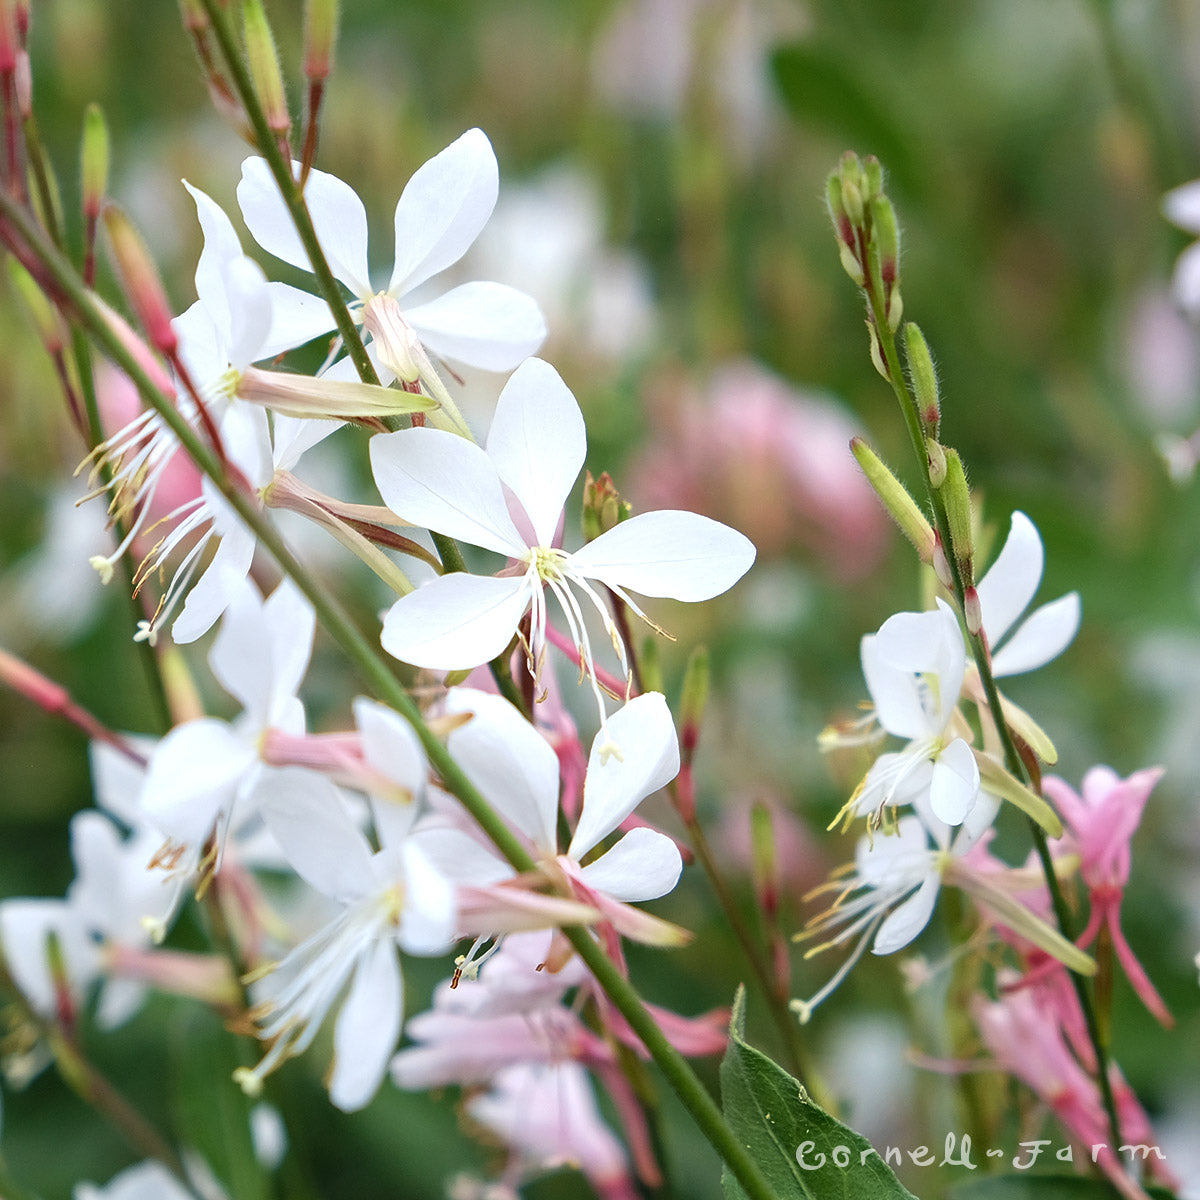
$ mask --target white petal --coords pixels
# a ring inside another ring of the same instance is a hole
[[[375,1096],[400,1035],[403,1003],[402,980],[394,946],[389,938],[375,942],[359,959],[349,993],[337,1018],[334,1034],[334,1058],[329,1085],[330,1099],[341,1111],[352,1112],[362,1108]]]
[[[899,613],[888,619],[877,633],[876,650],[883,660],[899,670],[920,674],[931,673],[937,675],[936,712],[927,716],[926,733],[941,733],[958,703],[965,672],[966,648],[954,611],[939,597],[936,610],[919,613]]]
[[[435,579],[396,602],[385,616],[381,636],[382,647],[397,659],[417,667],[442,670],[470,669],[494,658],[508,646],[529,603],[529,587],[523,577],[492,578],[456,573]]]
[[[471,129],[419,168],[410,179],[397,204],[394,217],[396,252],[395,264],[388,291],[398,299],[418,285],[459,260],[474,241],[492,213],[498,194],[498,167],[490,142],[480,129]]]
[[[1009,534],[998,556],[977,586],[984,628],[992,645],[997,646],[1016,620],[1032,600],[1041,579],[1044,563],[1043,545],[1035,526],[1025,514],[1015,511],[1012,515]]]
[[[962,738],[953,740],[938,756],[934,763],[929,796],[930,809],[938,819],[952,826],[960,825],[975,803],[980,787],[979,768],[969,745]]]
[[[408,792],[412,799],[408,804],[387,796],[371,804],[380,843],[384,847],[398,845],[407,834],[417,813],[419,800],[424,791],[428,768],[424,753],[410,725],[397,713],[383,705],[361,696],[353,702],[355,722],[361,736],[364,757],[370,766]]]
[[[274,417],[272,431],[273,461],[277,470],[292,471],[304,453],[322,441],[340,427],[337,421],[290,417],[276,413]]]
[[[460,829],[445,827],[417,828],[410,836],[410,841],[417,845],[428,861],[443,875],[456,883],[482,887],[510,878],[515,874],[514,869],[494,851]]]
[[[582,467],[586,451],[586,429],[578,404],[555,369],[541,359],[529,358],[516,369],[501,393],[487,441],[487,453],[500,477],[520,501],[532,523],[538,545],[550,546],[568,495]]]
[[[259,359],[270,358],[304,344],[333,330],[336,324],[331,311],[325,301],[316,296],[287,284],[271,281],[266,286],[271,308],[271,325],[259,352]]]
[[[993,657],[993,672],[996,677],[1016,675],[1039,667],[1051,661],[1071,643],[1078,629],[1080,621],[1080,599],[1078,593],[1072,592],[1056,600],[1041,606],[1025,619],[1013,635]]]
[[[643,799],[669,782],[680,771],[679,749],[674,724],[664,698],[660,693],[650,692],[631,700],[609,719],[593,742],[585,780],[583,808],[568,853],[569,857],[579,860],[630,815]]]
[[[292,581],[285,578],[263,605],[262,616],[266,636],[269,640],[271,705],[268,720],[277,721],[282,709],[296,696],[308,667],[314,638],[316,619],[312,606]]]
[[[1194,319],[1200,316],[1200,241],[1186,248],[1180,255],[1176,262],[1172,277],[1172,292],[1177,303],[1183,308],[1187,315]]]
[[[931,721],[923,705],[916,675],[910,670],[899,668],[885,659],[877,634],[862,637],[860,652],[861,663],[865,680],[874,704],[878,721],[885,730],[897,736],[912,739],[924,737],[936,732],[930,729]]]
[[[244,775],[257,760],[255,753],[223,722],[210,718],[201,718],[176,727],[160,743],[149,763],[141,798],[141,807],[156,825],[180,843],[197,844],[207,837],[219,812],[231,809]]]
[[[891,954],[908,945],[927,925],[937,900],[941,882],[939,874],[930,874],[915,893],[898,906],[882,923],[873,942],[872,953],[879,955]]]
[[[371,293],[367,260],[367,223],[365,209],[353,189],[336,177],[317,170],[311,170],[305,186],[305,198],[317,235],[334,275],[360,299],[366,299]],[[237,196],[247,228],[261,247],[286,262],[305,270],[312,270],[311,265],[264,158],[252,157],[244,161]]]
[[[196,640],[209,630],[225,610],[229,599],[228,587],[230,579],[247,576],[254,557],[255,539],[249,531],[242,528],[222,537],[216,553],[209,566],[191,588],[171,629],[172,639],[179,644],[187,644]]]
[[[517,289],[494,282],[471,282],[457,287],[431,302],[404,311],[404,317],[430,353],[446,359],[489,371],[510,371],[541,346],[547,334],[545,319],[535,300]]]
[[[731,588],[752,565],[756,552],[752,542],[728,526],[697,514],[673,510],[644,513],[622,522],[572,555],[572,562],[582,574],[608,584],[613,584],[647,596],[668,597],[685,601],[705,601]]]
[[[369,443],[373,475],[384,503],[405,521],[513,557],[521,557],[527,548],[510,518],[497,469],[481,448],[452,433],[429,428],[415,428],[374,436]]]
[[[446,952],[453,942],[457,918],[454,886],[425,855],[420,844],[410,840],[402,848],[406,894],[406,901],[396,939],[407,953],[420,955],[438,955]]]
[[[242,247],[233,226],[225,212],[206,194],[184,180],[183,184],[195,202],[199,221],[205,240],[195,271],[195,285],[198,298],[226,345],[232,340],[231,315],[227,296],[228,280],[227,272],[231,263],[243,257]]]
[[[1165,194],[1162,200],[1163,213],[1169,221],[1188,232],[1200,234],[1200,179],[1178,186]]]
[[[227,266],[226,277],[231,327],[227,345],[229,362],[236,371],[242,371],[254,361],[265,356],[264,347],[272,321],[271,301],[269,287],[262,269],[246,256],[240,256]]]
[[[145,816],[138,807],[137,800],[145,774],[145,767],[109,745],[94,740],[89,743],[88,751],[95,801],[98,807],[112,814],[130,828],[138,828],[144,824]],[[143,738],[132,738],[133,746],[149,758],[156,743]]]
[[[228,600],[223,621],[209,653],[209,665],[222,687],[240,702],[244,710],[251,714],[251,723],[258,729],[265,727],[268,713],[272,665],[263,602],[255,586],[244,576],[228,574],[223,585]]]
[[[449,736],[448,749],[478,789],[510,824],[530,838],[543,852],[553,857],[557,849],[557,820],[559,785],[559,765],[557,755],[543,736],[509,702],[498,696],[466,688],[455,688],[447,696],[446,706],[449,713],[474,713],[473,719]]]
[[[289,863],[303,879],[320,892],[344,904],[359,898],[373,885],[372,852],[335,785],[321,774],[299,768],[286,768],[268,772],[255,790],[264,818]]]
[[[666,894],[676,886],[682,871],[682,859],[676,844],[666,835],[644,827],[637,827],[630,830],[602,856],[582,869],[581,876],[588,886],[617,900],[631,902],[654,899]]]

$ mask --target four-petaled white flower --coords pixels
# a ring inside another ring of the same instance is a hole
[[[687,601],[704,601],[731,588],[753,563],[755,548],[743,535],[706,517],[681,511],[648,512],[622,522],[573,553],[554,545],[565,501],[584,463],[587,435],[578,405],[552,365],[531,357],[515,371],[500,396],[485,449],[441,430],[417,428],[374,437],[370,448],[374,476],[384,501],[402,519],[506,556],[516,564],[491,577],[460,573],[445,574],[397,601],[385,618],[381,643],[390,654],[417,667],[450,670],[471,668],[493,659],[510,644],[526,611],[532,610],[528,652],[531,669],[537,675],[545,653],[547,616],[546,589],[556,595],[604,713],[580,595],[600,616],[625,666],[626,650],[597,584],[606,586],[641,616],[628,592]]]
[[[980,772],[969,743],[952,730],[966,669],[965,643],[957,621],[950,607],[940,599],[936,611],[897,614],[887,620],[877,633],[863,638],[861,648],[862,666],[879,725],[889,733],[910,740],[903,750],[883,754],[876,760],[850,803],[855,815],[873,814],[888,806],[910,804],[927,794],[933,814],[950,825],[960,824],[973,807],[980,788]]]
[[[395,261],[387,289],[378,292],[369,281],[366,212],[357,194],[340,179],[320,171],[309,171],[304,196],[333,274],[355,295],[352,314],[373,336],[375,357],[385,383],[394,377],[408,384],[425,383],[445,405],[448,401],[425,352],[484,370],[508,371],[540,346],[546,335],[545,321],[535,301],[524,293],[495,282],[467,282],[428,302],[401,309],[402,302],[419,286],[460,260],[491,216],[498,194],[498,168],[492,147],[482,131],[473,128],[414,172],[395,208]],[[244,163],[238,198],[247,227],[262,248],[298,268],[313,269],[264,159],[251,157]],[[271,285],[275,317],[269,341],[282,347],[314,338],[336,327],[328,306],[313,296],[282,284]]]

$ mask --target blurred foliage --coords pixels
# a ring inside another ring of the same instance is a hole
[[[585,171],[600,189],[606,244],[636,253],[647,268],[658,320],[651,343],[614,365],[554,331],[547,349],[589,416],[591,470],[621,473],[645,439],[645,404],[733,359],[748,355],[798,387],[837,395],[900,474],[910,479],[903,427],[870,363],[856,292],[841,272],[823,208],[824,178],[846,146],[883,158],[903,225],[905,314],[921,323],[940,367],[945,439],[959,449],[999,531],[1017,506],[1036,519],[1048,550],[1044,598],[1079,589],[1085,627],[1064,659],[1010,690],[1053,734],[1069,781],[1102,760],[1124,774],[1167,755],[1172,771],[1153,798],[1135,848],[1128,932],[1179,1021],[1165,1035],[1117,984],[1116,1055],[1151,1108],[1168,1114],[1200,1077],[1200,1021],[1192,956],[1199,940],[1200,764],[1179,714],[1197,714],[1200,679],[1171,683],[1138,666],[1145,637],[1169,632],[1198,655],[1200,488],[1171,484],[1153,444],[1162,431],[1188,435],[1200,420],[1195,374],[1171,404],[1155,403],[1154,356],[1131,352],[1140,306],[1164,292],[1183,238],[1160,218],[1160,194],[1200,172],[1200,14],[1184,0],[683,0],[639,7],[668,15],[615,45],[614,25],[640,6],[551,0],[348,0],[317,162],[352,182],[367,204],[379,266],[388,258],[391,207],[410,172],[464,129],[479,123],[497,147],[503,191],[563,163]],[[710,642],[717,685],[699,759],[700,797],[721,849],[734,861],[750,797],[774,799],[795,823],[789,919],[800,922],[798,895],[849,847],[813,848],[845,794],[815,753],[816,732],[863,696],[857,642],[892,612],[919,603],[919,579],[901,546],[881,569],[849,586],[814,557],[792,550],[758,566],[758,582],[700,612],[669,614],[679,645],[663,651],[672,688],[691,644]],[[140,221],[180,308],[189,303],[199,233],[181,176],[207,190],[230,211],[244,147],[213,112],[173,5],[131,0],[61,0],[34,7],[34,84],[42,134],[55,162],[68,214],[76,208],[78,139],[85,103],[98,100],[112,125],[114,194]],[[279,1077],[321,1196],[437,1196],[445,1175],[481,1154],[456,1134],[454,1105],[385,1091],[358,1120],[331,1112],[308,1061]],[[0,893],[60,895],[69,879],[65,821],[91,799],[82,739],[4,691],[0,708]],[[0,293],[6,352],[0,359],[0,593],[40,540],[45,506],[82,454],[61,416],[55,384],[10,290]],[[156,732],[119,597],[104,596],[99,614],[67,639],[4,621],[1,637],[114,727]],[[106,1179],[127,1152],[49,1076],[6,1102],[4,1144],[11,1166],[56,1200],[76,1178]],[[698,933],[693,947],[673,957],[630,955],[651,999],[692,1011],[729,1002],[740,973],[738,953],[698,878],[659,908]],[[162,1107],[165,1040],[191,1041],[166,1003],[153,1005],[98,1056],[133,1050],[135,1098]],[[811,1028],[820,1051],[837,1028],[905,1009],[892,965],[865,961]],[[667,1151],[683,1196],[718,1195],[717,1169],[669,1100]],[[955,1120],[925,1080],[908,1120],[873,1132],[898,1138]],[[350,687],[319,649],[312,709],[337,723]],[[299,80],[298,4],[269,3],[286,69]],[[411,1012],[419,1008],[442,967],[421,962],[412,973]],[[579,1195],[582,1184],[567,1174],[529,1188],[531,1197]],[[928,1013],[905,1017],[923,1052],[937,1056]],[[797,991],[810,992],[832,967],[797,964]],[[364,586],[342,583],[366,620],[379,599]],[[751,997],[751,1039],[773,1047]],[[928,1198],[942,1183],[901,1173]],[[831,1051],[830,1086],[850,1086]],[[1003,833],[1018,858],[1025,850],[1016,827]],[[194,1083],[203,1108],[217,1079]]]

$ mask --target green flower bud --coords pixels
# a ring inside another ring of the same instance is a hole
[[[285,137],[290,128],[285,89],[274,39],[261,0],[244,0],[243,11],[247,59],[252,77],[272,133]]]
[[[863,439],[855,437],[850,443],[850,447],[861,469],[891,517],[916,550],[922,562],[928,563],[932,561],[935,542],[935,534],[929,522],[909,493]]]
[[[927,342],[918,326],[911,322],[905,326],[906,357],[910,381],[915,397],[922,426],[932,436],[936,438],[940,424],[940,397],[936,373]]]
[[[973,585],[973,543],[970,492],[961,458],[955,449],[945,447],[946,474],[939,491],[946,510],[952,545],[951,549],[958,563],[964,586]]]

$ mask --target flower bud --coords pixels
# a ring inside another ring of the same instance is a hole
[[[863,198],[857,181],[843,177],[841,188],[843,204],[850,222],[853,226],[862,226],[865,212]]]
[[[275,44],[261,0],[244,0],[243,10],[247,58],[251,74],[270,128],[277,136],[286,137],[291,124],[288,112],[285,89]]]
[[[871,360],[877,371],[885,381],[891,382],[891,377],[884,356],[877,329],[873,321],[869,318],[866,323],[868,328]]]
[[[194,35],[207,32],[210,28],[210,23],[206,12],[200,0],[181,0],[181,10],[185,30]]]
[[[171,324],[172,314],[162,282],[144,243],[131,222],[121,209],[110,203],[103,208],[103,219],[126,294],[152,344],[170,359],[176,354],[178,341]]]
[[[101,109],[94,103],[88,106],[85,115],[81,154],[82,200],[84,216],[89,222],[98,219],[107,190],[109,170],[109,138],[106,123]]]
[[[879,159],[874,155],[867,155],[863,161],[863,175],[865,196],[868,201],[872,201],[883,193],[883,170]]]
[[[945,478],[939,491],[946,511],[953,552],[957,561],[964,586],[973,584],[973,544],[970,493],[961,458],[953,448],[945,448],[947,469]]]
[[[307,79],[314,82],[326,80],[330,73],[337,38],[339,15],[339,0],[308,0],[305,16],[305,40],[304,71]]]
[[[16,11],[13,0],[0,0],[0,75],[8,75],[15,71],[21,43],[18,31]]]
[[[978,637],[982,629],[982,613],[980,601],[976,588],[969,585],[965,590],[964,597],[964,617],[968,633],[973,637]]]
[[[933,437],[937,436],[940,423],[940,397],[936,373],[927,342],[918,326],[910,321],[905,327],[904,333],[910,382],[915,397],[922,426]]]
[[[779,891],[778,871],[773,822],[770,808],[761,801],[756,801],[750,813],[752,858],[752,872],[756,896],[765,915],[773,920],[778,911]]]
[[[907,490],[861,438],[853,438],[850,447],[864,474],[889,514],[916,550],[922,562],[930,563],[933,558],[935,535],[932,527]]]
[[[590,541],[613,528],[631,515],[631,505],[621,498],[609,473],[605,472],[596,480],[589,471],[585,477],[582,516],[584,539]]]
[[[638,660],[642,692],[664,692],[659,646],[660,638],[650,633],[641,642]]]
[[[10,256],[7,261],[10,276],[16,289],[29,311],[38,335],[46,350],[52,357],[62,352],[65,346],[66,330],[60,315],[50,303],[29,272],[14,258]]]
[[[886,296],[890,299],[893,289],[898,281],[900,240],[895,211],[889,199],[884,195],[878,195],[871,202],[871,210],[874,233],[874,240],[879,249],[881,276]]]
[[[935,533],[935,542],[932,557],[932,564],[937,578],[940,584],[949,591],[954,591],[954,577],[939,533]]]

